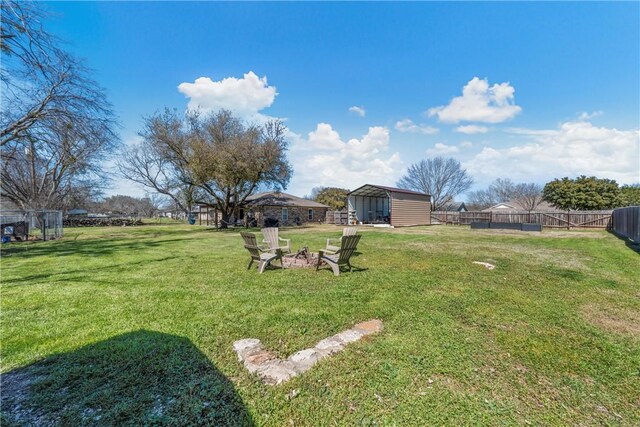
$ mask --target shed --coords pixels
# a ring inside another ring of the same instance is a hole
[[[430,225],[431,196],[423,193],[397,188],[370,184],[366,184],[348,193],[349,223],[378,224],[389,224],[395,226]]]

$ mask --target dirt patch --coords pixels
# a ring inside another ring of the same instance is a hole
[[[631,336],[640,340],[640,311],[628,309],[605,307],[593,304],[589,304],[582,307],[581,313],[586,321],[606,331]]]

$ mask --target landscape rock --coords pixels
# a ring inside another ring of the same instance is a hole
[[[345,344],[340,339],[335,336],[333,336],[322,340],[316,344],[315,349],[322,353],[328,354],[332,354],[336,353],[340,351],[344,348]]]
[[[383,322],[377,319],[374,319],[369,321],[359,323],[354,326],[354,329],[361,331],[365,335],[373,334],[382,331],[383,327]]]
[[[293,363],[294,368],[298,373],[302,373],[307,371],[313,366],[322,358],[326,356],[326,355],[319,352],[315,349],[304,349],[294,354],[287,359]]]
[[[481,265],[490,270],[491,270],[495,269],[495,265],[489,263],[483,262],[475,261],[472,263],[476,264]]]

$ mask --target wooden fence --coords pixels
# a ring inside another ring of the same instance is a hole
[[[472,222],[492,222],[515,223],[531,223],[540,224],[548,228],[611,228],[612,210],[604,211],[579,211],[561,212],[555,211],[551,212],[527,211],[490,212],[478,211],[461,212],[453,211],[435,211],[431,212],[432,223],[439,223],[461,225],[468,225]]]
[[[348,225],[348,211],[327,211],[326,214],[325,221],[327,224],[344,225]]]
[[[640,243],[640,206],[633,206],[629,207],[621,208],[614,210],[612,215],[613,223],[612,227],[614,232],[620,235],[630,239],[637,243]]]

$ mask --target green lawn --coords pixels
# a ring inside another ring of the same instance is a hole
[[[327,270],[271,270],[262,275],[246,270],[248,255],[237,232],[220,232],[196,226],[155,225],[136,228],[68,229],[62,241],[4,246],[1,260],[2,424],[121,425],[125,424],[288,425],[640,425],[640,256],[607,231],[550,231],[542,233],[472,231],[465,227],[438,226],[390,230],[363,228],[358,256],[351,260],[358,270],[335,277]],[[381,334],[363,339],[281,386],[266,386],[244,369],[232,349],[233,341],[254,336],[283,358],[364,320],[380,318],[386,327]],[[280,230],[297,247],[323,248],[326,238],[340,235],[338,226]],[[492,272],[471,262],[486,261],[498,266]]]

